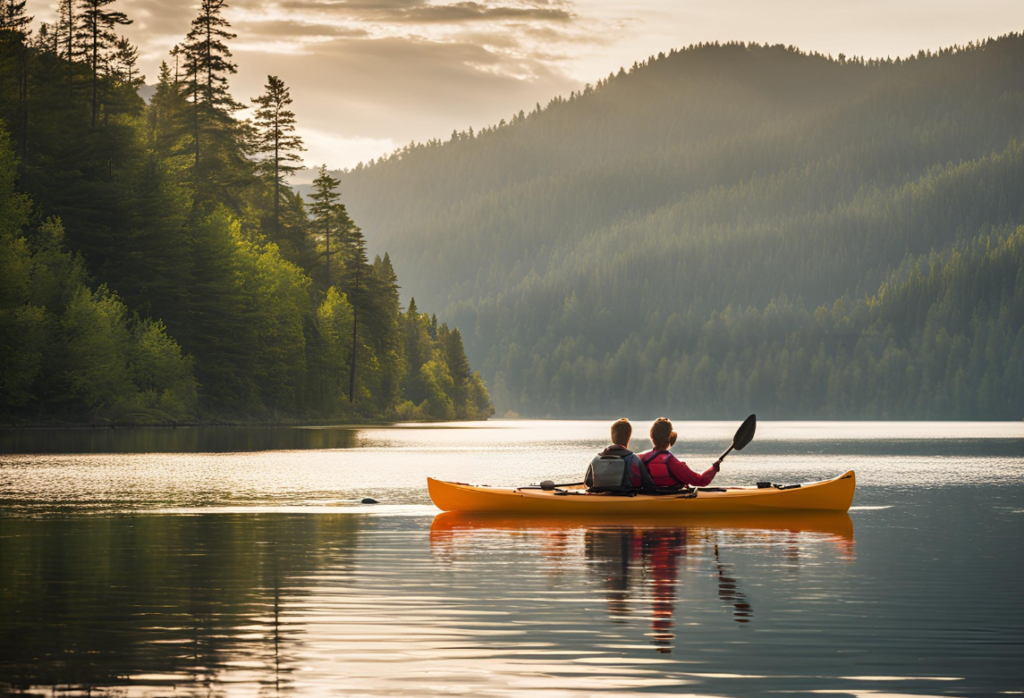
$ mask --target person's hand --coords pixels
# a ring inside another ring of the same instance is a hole
[[[713,464],[713,467],[717,470],[715,471],[720,470],[722,459],[717,459]]]

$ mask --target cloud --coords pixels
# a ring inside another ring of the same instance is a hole
[[[308,161],[346,167],[371,156],[373,146],[389,146],[377,155],[409,142],[448,137],[453,130],[492,124],[538,102],[580,86],[562,67],[582,43],[602,44],[604,35],[576,13],[572,4],[564,0],[473,0],[452,2],[419,0],[235,0],[229,17],[239,38],[231,44],[240,69],[232,87],[240,100],[259,93],[267,74],[279,75],[290,88],[301,127],[310,135]]]
[[[310,129],[347,138],[389,139],[398,143],[448,136],[453,128],[478,127],[506,118],[519,109],[576,86],[559,71],[527,55],[513,56],[473,43],[438,42],[424,39],[390,37],[370,40],[340,39],[316,46],[316,61],[308,61],[308,56],[252,54],[241,64],[238,82],[246,82],[258,91],[257,81],[271,73],[279,76],[289,85],[301,123]]]
[[[563,1],[527,0],[508,2],[497,2],[466,0],[446,3],[423,0],[282,0],[273,4],[284,11],[313,12],[324,15],[374,22],[403,23],[463,22],[505,20],[557,21],[562,22],[572,19],[571,4]]]

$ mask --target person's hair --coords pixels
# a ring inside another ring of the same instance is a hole
[[[621,418],[611,425],[611,438],[613,443],[617,445],[623,446],[627,445],[632,433],[632,427],[627,418]]]
[[[673,432],[672,424],[666,417],[660,417],[653,424],[650,431],[650,437],[654,447],[659,450],[665,450],[670,446],[671,435]]]
[[[677,432],[673,431],[672,431],[670,435],[669,444],[670,447],[674,446],[677,440],[678,436]]]

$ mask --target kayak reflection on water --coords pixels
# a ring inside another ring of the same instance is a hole
[[[661,651],[670,652],[673,638],[674,610],[679,570],[687,551],[687,527],[647,528],[636,527],[594,528],[585,531],[585,554],[587,559],[595,563],[588,568],[601,577],[605,589],[609,615],[613,622],[622,622],[629,613],[628,602],[631,570],[639,570],[639,575],[649,586],[652,603],[652,642]]]
[[[727,554],[729,545],[782,546],[788,563],[799,563],[802,542],[827,540],[843,560],[852,561],[854,553],[853,524],[846,512],[717,516],[687,518],[685,524],[666,525],[664,519],[618,521],[595,517],[523,517],[445,512],[435,517],[431,527],[431,552],[436,556],[453,561],[479,554],[489,554],[507,536],[506,544],[529,545],[543,558],[567,565],[578,562],[603,590],[610,622],[625,625],[636,610],[636,599],[650,599],[651,642],[660,653],[671,653],[675,636],[675,610],[682,569],[692,569],[695,575],[706,577],[709,570],[716,577],[718,602],[738,623],[750,623],[754,617],[753,605],[741,587]],[[559,564],[544,567],[551,577],[559,576]]]

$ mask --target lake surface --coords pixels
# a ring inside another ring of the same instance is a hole
[[[859,489],[849,515],[639,521],[469,518],[438,513],[426,497],[425,476],[498,485],[577,480],[606,437],[607,422],[499,421],[490,423],[366,428],[248,428],[32,431],[0,433],[0,693],[97,696],[408,695],[519,696],[832,694],[854,696],[992,696],[1024,693],[1024,423],[886,423],[762,422],[749,448],[729,456],[715,484],[812,481],[856,469]],[[738,423],[681,423],[677,453],[704,468],[727,446]]]

